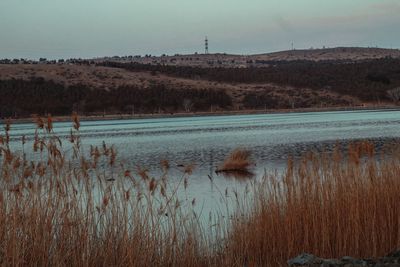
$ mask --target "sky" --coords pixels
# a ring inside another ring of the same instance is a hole
[[[22,0],[0,0],[0,58],[27,58],[36,59],[43,56],[50,59],[67,58],[87,58],[107,56],[143,55],[184,54],[204,51],[204,38],[208,36],[210,53],[256,54],[290,49],[292,43],[296,49],[344,46],[376,46],[390,48],[400,48],[400,0],[205,0]]]

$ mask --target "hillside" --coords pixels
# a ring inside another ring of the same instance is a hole
[[[283,51],[270,53],[251,55],[236,55],[219,53],[211,54],[195,54],[167,56],[147,56],[143,57],[137,56],[100,58],[93,60],[97,63],[107,61],[126,63],[155,64],[160,64],[174,66],[212,67],[261,67],[277,61],[338,61],[355,62],[374,59],[391,58],[400,58],[400,49],[373,48],[351,47],[338,47],[336,48],[308,49]]]
[[[38,113],[51,112],[55,115],[64,115],[70,113],[82,102],[86,103],[85,112],[92,114],[105,112],[110,113],[121,113],[132,112],[132,105],[135,104],[135,112],[146,113],[162,112],[203,111],[232,110],[260,108],[265,109],[323,106],[354,105],[360,104],[356,98],[342,95],[323,89],[316,91],[309,88],[297,88],[289,86],[282,86],[268,82],[256,83],[243,83],[221,82],[204,79],[194,79],[147,71],[131,71],[123,69],[99,66],[73,65],[0,65],[0,100],[2,117],[13,115],[22,116],[28,116],[32,113]],[[203,92],[212,92],[220,95],[225,94],[230,100],[221,102],[210,99],[211,95]],[[160,91],[177,98],[170,102],[166,102],[162,94],[156,95]],[[37,106],[28,109],[26,103],[37,102]],[[55,103],[59,103],[63,108],[57,108]],[[67,98],[69,101],[63,101],[59,98]],[[183,102],[190,100],[189,105]]]
[[[73,64],[69,62],[61,64],[0,64],[0,117],[16,116],[25,117],[35,113],[41,114],[66,115],[78,110],[82,115],[133,113],[162,113],[264,109],[314,108],[379,104],[392,104],[387,91],[400,86],[400,58],[394,58],[396,50],[346,48],[347,54],[341,49],[331,49],[325,53],[320,50],[305,51],[309,60],[296,60],[302,51],[291,51],[291,59],[279,61],[290,54],[286,52],[253,56],[258,58],[263,66],[253,67],[207,67],[160,64],[145,64],[121,60],[83,60]],[[211,58],[216,55],[199,55]],[[222,59],[229,55],[218,55]],[[366,60],[374,55],[378,58]]]
[[[342,96],[347,95],[352,96],[362,101],[369,102],[378,102],[390,100],[386,92],[400,86],[400,59],[384,58],[354,62],[330,61],[281,61],[267,66],[256,68],[212,68],[181,66],[155,65],[131,63],[105,62],[101,64],[105,66],[125,69],[133,72],[148,71],[155,74],[159,74],[188,79],[205,80],[224,83],[242,83],[250,85],[260,83],[270,83],[281,87],[304,88],[312,89],[314,94],[325,90],[337,93]]]

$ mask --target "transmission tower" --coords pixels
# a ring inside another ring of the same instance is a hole
[[[208,46],[208,39],[206,35],[205,40],[205,54],[208,54],[209,53]]]

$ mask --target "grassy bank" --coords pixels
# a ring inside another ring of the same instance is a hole
[[[71,149],[66,150],[59,138],[52,133],[53,119],[35,119],[38,127],[32,148],[21,138],[21,148],[16,151],[9,148],[9,135],[12,125],[6,123],[4,135],[0,138],[1,165],[0,196],[0,264],[18,266],[28,265],[41,266],[261,266],[283,266],[288,259],[304,251],[325,257],[338,257],[346,255],[361,257],[372,257],[386,254],[400,245],[400,209],[396,208],[400,200],[400,158],[395,148],[391,148],[390,158],[375,153],[373,145],[366,143],[352,144],[345,155],[339,145],[332,154],[307,154],[299,161],[289,160],[285,174],[266,174],[263,178],[253,182],[251,188],[252,194],[236,197],[238,211],[227,218],[217,216],[205,227],[194,210],[196,200],[180,200],[177,194],[178,189],[190,187],[190,176],[193,166],[186,166],[178,183],[170,183],[168,177],[169,162],[164,161],[159,164],[165,173],[160,177],[150,177],[145,169],[129,170],[118,161],[118,152],[111,146],[93,147],[84,154],[79,135],[80,121],[74,116],[69,140]],[[23,152],[34,151],[35,159],[28,159]]]

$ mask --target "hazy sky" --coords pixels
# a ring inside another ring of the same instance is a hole
[[[34,58],[43,57],[52,58],[89,57],[118,55],[191,53],[204,51],[204,36],[208,36],[210,44],[210,52],[223,52],[241,54],[261,53],[289,49],[293,41],[296,48],[344,46],[374,46],[400,48],[400,0],[232,0],[41,0],[0,0],[0,58]]]

